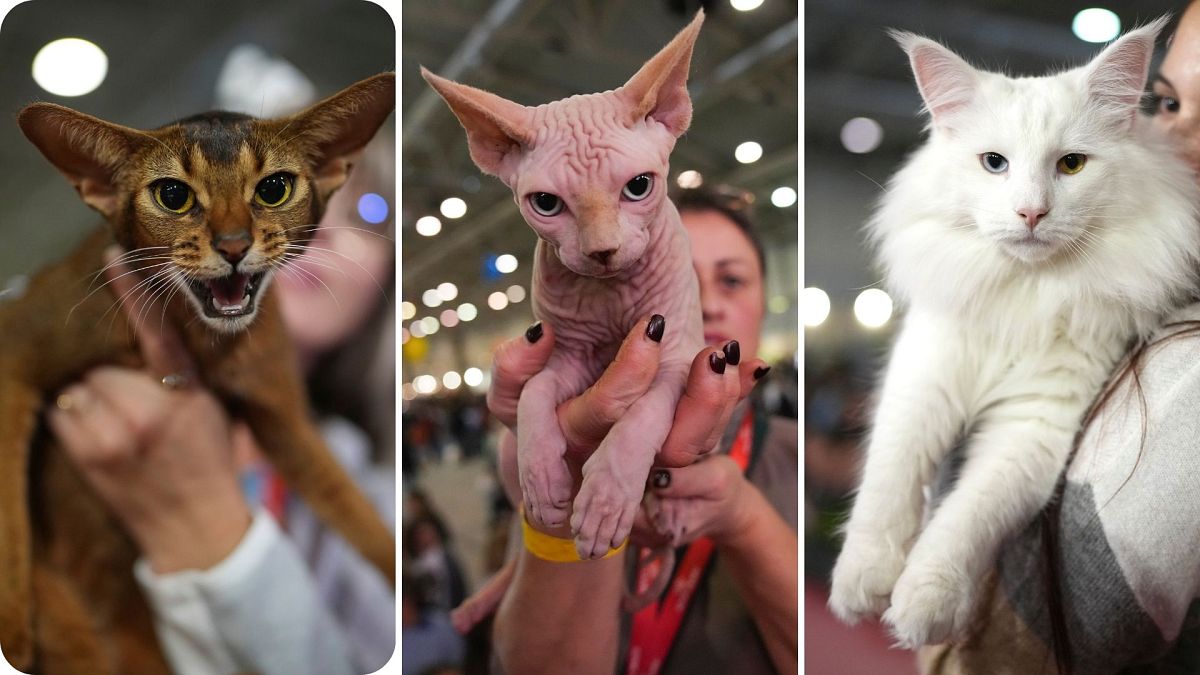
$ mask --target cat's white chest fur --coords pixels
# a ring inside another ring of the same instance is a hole
[[[1050,77],[1017,79],[975,70],[939,44],[911,35],[900,35],[933,121],[930,139],[895,176],[868,228],[891,290],[908,309],[884,377],[862,481],[833,578],[830,606],[845,621],[880,612],[902,645],[915,646],[961,637],[974,609],[977,589],[1006,538],[1027,525],[1049,499],[1070,452],[1080,421],[1130,342],[1149,333],[1163,315],[1195,292],[1200,243],[1195,207],[1200,200],[1193,176],[1136,110],[1158,28],[1159,22],[1126,34],[1085,67]],[[924,492],[940,462],[958,441],[967,457],[957,482],[923,526]]]

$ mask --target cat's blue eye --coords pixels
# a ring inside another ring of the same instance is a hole
[[[563,209],[564,205],[562,200],[557,196],[550,193],[540,192],[530,194],[529,201],[531,207],[535,212],[544,217],[551,217],[560,213]]]
[[[1008,168],[1009,164],[1007,159],[998,153],[991,152],[987,152],[980,155],[981,164],[989,173],[998,174],[1005,172]]]
[[[622,196],[631,201],[640,201],[646,198],[650,194],[653,184],[653,177],[649,174],[640,174],[626,183],[622,190]]]

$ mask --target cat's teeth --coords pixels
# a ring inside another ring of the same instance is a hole
[[[211,298],[211,304],[213,309],[223,314],[230,315],[237,315],[243,313],[246,309],[250,301],[249,294],[245,294],[239,303],[231,305],[225,305],[219,304],[218,300],[214,297]]]

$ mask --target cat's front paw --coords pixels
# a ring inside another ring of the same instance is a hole
[[[892,546],[883,537],[861,533],[848,535],[833,571],[831,592],[828,607],[842,622],[853,625],[865,617],[878,616],[887,608],[894,585],[904,569],[903,552]]]
[[[891,606],[883,615],[884,622],[888,624],[899,645],[911,649],[924,645],[937,644],[962,635],[969,624],[973,602],[973,584],[959,571],[947,565],[922,564],[917,566],[910,565],[897,581],[891,599]]]
[[[603,470],[585,471],[583,482],[574,503],[574,512],[571,518],[571,528],[580,558],[591,559],[602,557],[611,549],[620,546],[629,536],[642,496],[640,490],[630,490],[610,472]],[[636,485],[644,485],[644,480]]]

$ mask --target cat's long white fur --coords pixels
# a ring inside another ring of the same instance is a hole
[[[913,646],[959,636],[969,620],[978,584],[1005,538],[1030,522],[1051,496],[1081,418],[1131,341],[1148,334],[1164,313],[1194,293],[1200,253],[1196,184],[1191,173],[1136,108],[1161,20],[1124,35],[1088,65],[1049,77],[1016,79],[975,70],[937,43],[904,33],[896,36],[910,56],[931,120],[929,139],[893,178],[867,228],[891,293],[908,309],[885,374],[861,484],[834,573],[830,607],[846,621],[882,612],[900,644]],[[924,493],[940,460],[965,433],[967,460],[958,482],[921,529]],[[1047,209],[1036,231],[1046,244],[1028,243],[1030,229],[1017,209]],[[1056,171],[1056,160],[1070,152],[1086,155],[1084,168],[1073,176]],[[1003,177],[984,170],[979,155],[989,152],[1001,153],[1010,163]]]

